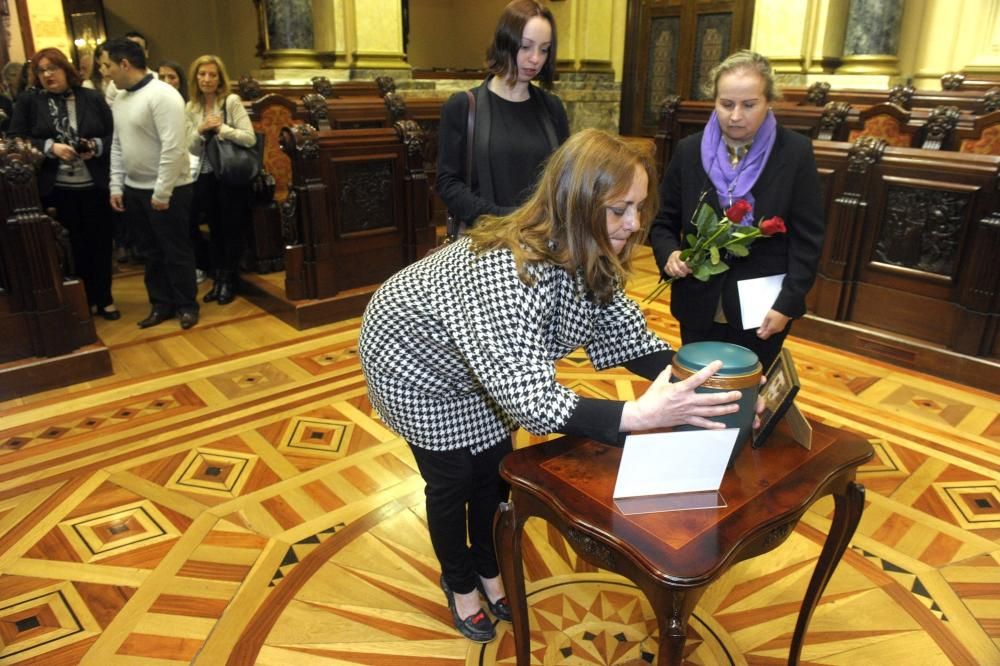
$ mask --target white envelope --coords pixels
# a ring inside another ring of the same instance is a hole
[[[782,284],[786,274],[779,274],[760,278],[741,280],[737,283],[742,319],[742,329],[747,330],[757,328],[761,326],[767,313],[773,306],[780,292]]]

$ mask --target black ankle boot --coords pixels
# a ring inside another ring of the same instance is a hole
[[[236,293],[236,276],[235,272],[220,272],[218,282],[219,286],[216,299],[219,305],[224,305],[229,304],[235,299]]]
[[[219,297],[219,292],[221,287],[222,281],[221,275],[218,273],[213,274],[213,283],[211,289],[207,292],[203,298],[203,302],[207,303],[217,301]]]

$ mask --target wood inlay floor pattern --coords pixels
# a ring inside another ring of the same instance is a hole
[[[200,326],[185,332],[170,323],[142,332],[133,324],[145,314],[140,275],[116,277],[116,300],[127,314],[118,322],[97,322],[115,365],[114,376],[0,404],[0,663],[63,664],[514,664],[509,625],[499,624],[499,639],[484,647],[470,645],[452,629],[426,532],[420,479],[407,446],[381,424],[367,399],[356,351],[357,319],[298,332],[241,299],[226,308],[206,306]],[[792,337],[789,342],[803,384],[798,403],[811,417],[859,432],[873,443],[877,456],[859,472],[869,500],[860,528],[812,621],[802,659],[811,664],[1000,664],[1000,398]],[[644,664],[656,656],[656,628],[648,605],[634,585],[582,562],[557,532],[539,520],[529,521],[524,555],[530,598],[533,664]],[[690,624],[686,660],[692,664],[783,664],[803,591],[832,515],[832,502],[824,499],[809,511],[786,542],[769,555],[738,565],[705,593]],[[559,380],[585,395],[626,399],[641,394],[648,383],[620,370],[597,373],[581,352],[558,364]],[[643,305],[652,326],[676,345],[679,333],[666,302]],[[658,280],[647,257],[640,257],[630,291],[642,298]],[[518,447],[544,440],[522,431],[514,438]]]

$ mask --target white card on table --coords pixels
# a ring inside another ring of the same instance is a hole
[[[718,491],[739,432],[736,428],[719,430],[701,430],[633,435],[626,438],[613,496],[616,500],[622,498],[708,491]]]

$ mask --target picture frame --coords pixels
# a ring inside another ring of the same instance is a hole
[[[761,415],[761,426],[752,433],[752,448],[758,448],[762,447],[773,430],[792,404],[800,386],[799,380],[791,354],[787,348],[783,348],[766,373],[767,382],[761,387],[759,395],[763,397],[765,402],[764,410]]]

